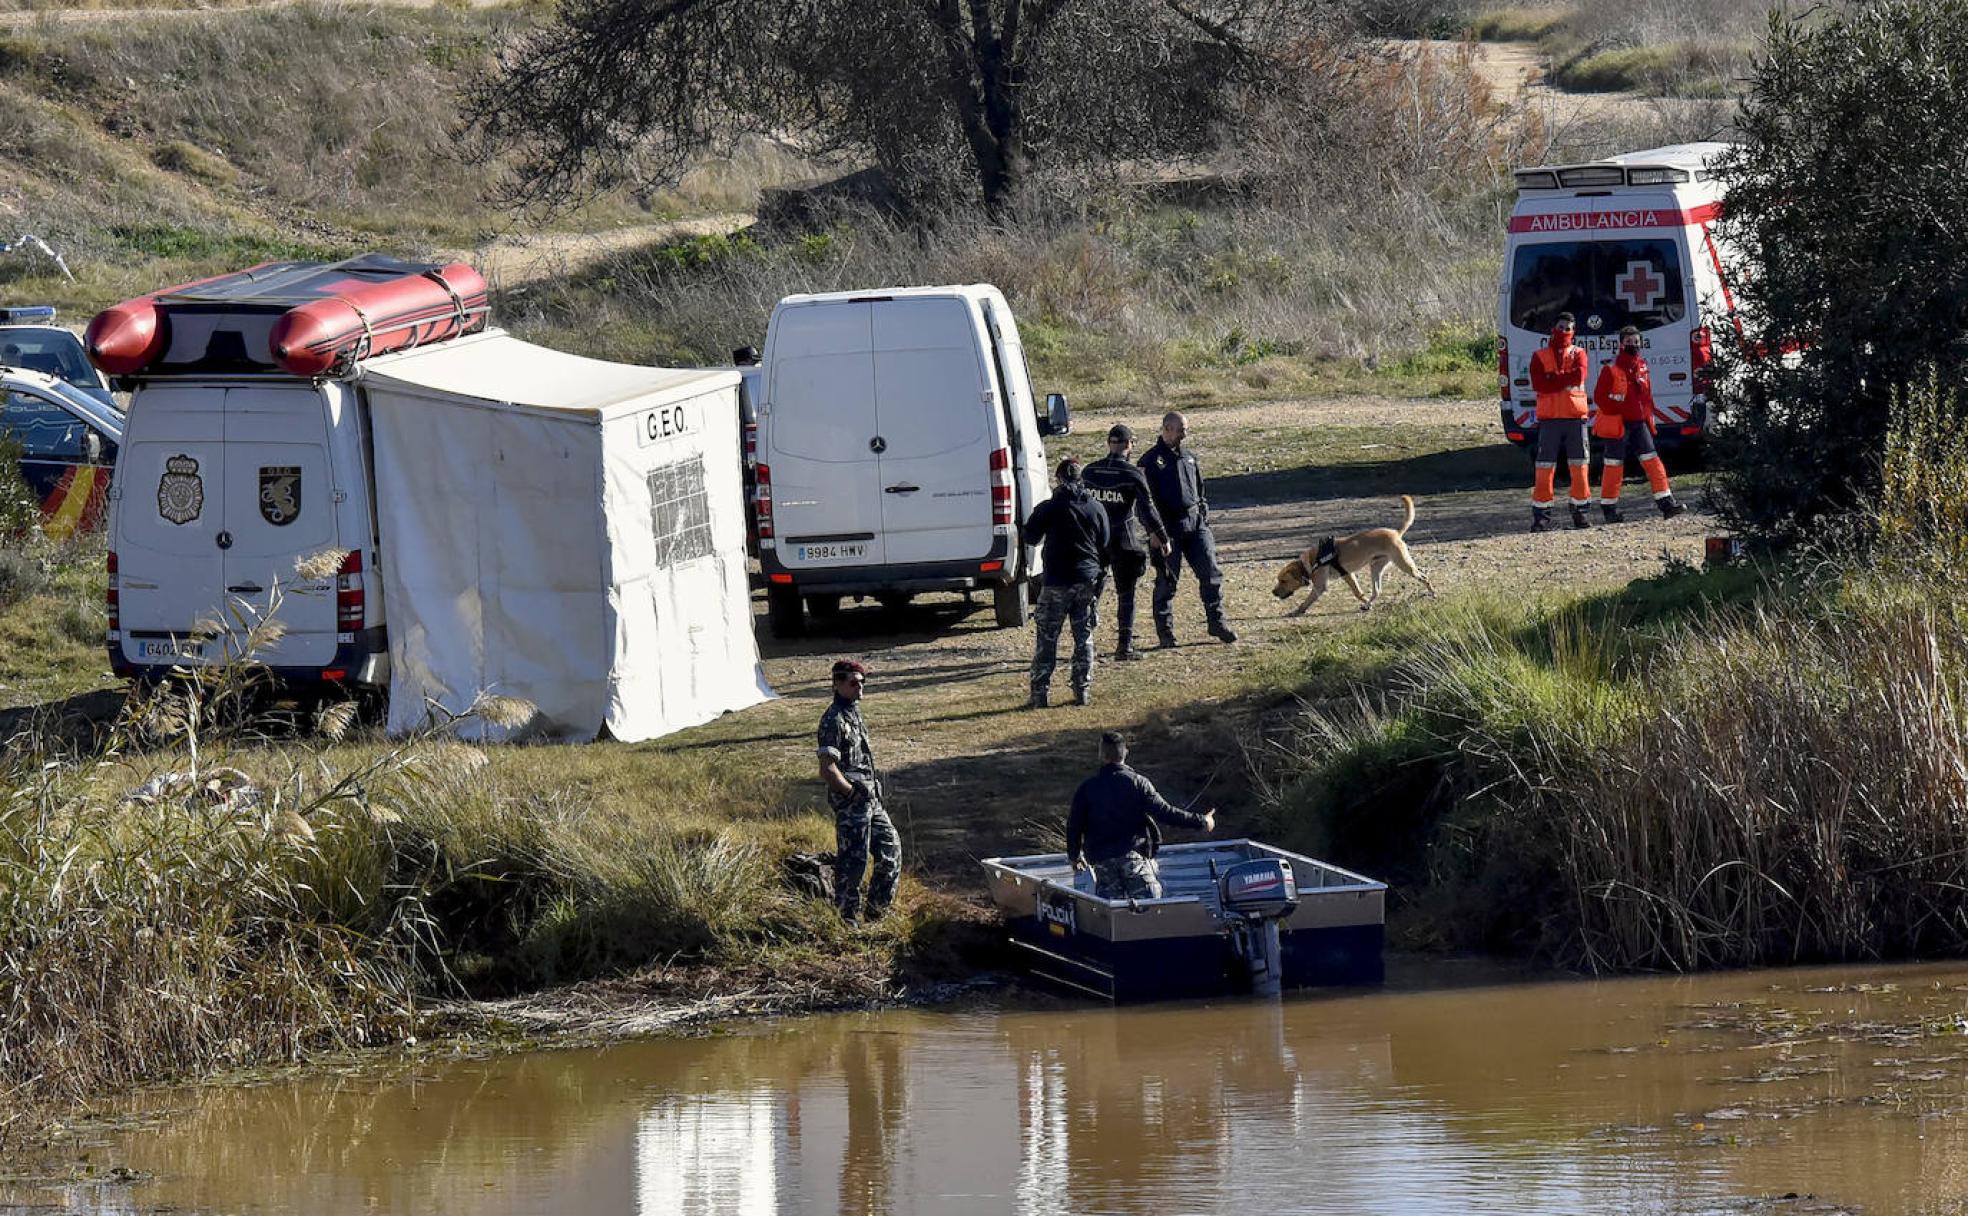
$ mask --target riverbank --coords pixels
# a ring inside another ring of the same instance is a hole
[[[1312,634],[1353,635],[1360,615],[1337,595],[1295,619],[1269,594],[1273,574],[1307,539],[1398,519],[1394,490],[1417,493],[1416,556],[1451,602],[1496,581],[1535,594],[1554,559],[1601,588],[1700,553],[1701,517],[1534,538],[1523,533],[1522,455],[1499,442],[1487,402],[1352,398],[1196,408],[1190,425],[1209,468],[1236,647],[1207,641],[1193,596],[1177,606],[1184,646],[1136,665],[1101,665],[1093,707],[1021,712],[1030,633],[995,629],[988,605],[933,598],[896,613],[849,605],[826,636],[763,646],[777,701],[652,744],[477,749],[437,740],[392,744],[338,722],[202,722],[195,738],[199,770],[236,769],[257,801],[194,784],[134,808],[124,797],[159,775],[192,767],[187,715],[143,717],[96,747],[63,753],[51,734],[10,761],[0,857],[19,877],[0,950],[0,981],[22,1014],[0,1030],[0,1074],[58,1103],[152,1079],[402,1040],[431,1001],[552,991],[588,978],[633,976],[645,1003],[690,1004],[711,994],[759,990],[776,1009],[807,1001],[878,1000],[996,966],[976,858],[1057,847],[1067,801],[1105,728],[1129,732],[1140,763],[1172,798],[1223,806],[1223,832],[1250,832],[1258,805],[1249,750],[1295,691],[1285,656]],[[784,885],[779,859],[831,848],[831,830],[812,771],[811,733],[824,706],[826,666],[841,652],[862,656],[875,670],[866,707],[910,862],[897,914],[875,929],[847,932],[827,908]],[[60,602],[102,592],[86,552],[0,616],[30,637],[53,626]],[[51,702],[36,683],[38,712],[93,711],[115,696],[84,654]],[[1392,575],[1383,611],[1418,612],[1419,587]],[[1091,412],[1080,419],[1086,435],[1140,416]]]

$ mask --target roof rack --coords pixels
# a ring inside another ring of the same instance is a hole
[[[1534,166],[1513,171],[1518,190],[1567,189],[1673,185],[1713,180],[1712,161],[1730,145],[1720,142],[1702,142],[1676,145],[1623,154],[1589,162]]]

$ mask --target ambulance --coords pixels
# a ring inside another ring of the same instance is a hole
[[[1724,193],[1712,167],[1726,143],[1704,142],[1669,146],[1582,163],[1516,169],[1517,199],[1509,221],[1498,299],[1498,359],[1501,424],[1509,442],[1534,447],[1538,426],[1529,370],[1533,352],[1545,344],[1558,314],[1570,312],[1575,319],[1577,344],[1589,351],[1595,382],[1599,367],[1617,354],[1619,330],[1629,325],[1639,328],[1652,374],[1657,445],[1665,450],[1697,444],[1710,424],[1709,373],[1714,342],[1742,331],[1732,287],[1739,262],[1714,231]]]

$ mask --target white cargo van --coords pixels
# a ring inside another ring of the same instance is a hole
[[[765,343],[763,396],[758,405],[757,526],[770,625],[780,637],[801,632],[804,607],[826,615],[848,594],[897,603],[918,592],[992,590],[999,624],[1024,624],[1039,569],[1039,551],[1019,542],[1018,526],[1049,490],[1043,437],[1069,431],[1070,416],[1063,396],[1035,400],[1015,322],[1002,293],[987,284],[796,296],[781,300],[772,314]]]
[[[1630,324],[1640,329],[1652,373],[1658,445],[1665,450],[1699,441],[1709,422],[1707,370],[1714,341],[1725,332],[1741,333],[1731,283],[1737,261],[1712,228],[1721,211],[1722,188],[1710,165],[1727,144],[1708,142],[1662,147],[1586,163],[1530,167],[1515,171],[1518,197],[1510,219],[1498,299],[1499,375],[1502,429],[1513,444],[1534,446],[1537,426],[1529,369],[1532,353],[1544,344],[1558,314],[1574,314],[1578,344],[1591,352],[1594,370],[1617,353],[1619,329]]]
[[[380,581],[372,577],[377,546],[367,417],[354,384],[267,375],[141,379],[136,385],[111,495],[109,644],[112,666],[120,677],[159,676],[173,666],[224,662],[241,642],[239,626],[276,611],[282,632],[254,656],[284,679],[381,688],[388,680]],[[311,581],[296,578],[296,558],[331,549],[348,551],[338,573]]]

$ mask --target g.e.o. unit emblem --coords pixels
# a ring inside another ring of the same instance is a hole
[[[165,460],[165,472],[160,478],[157,493],[158,510],[161,517],[175,525],[187,524],[200,516],[204,502],[203,487],[197,459],[180,453]]]
[[[301,512],[302,496],[302,469],[297,466],[264,466],[259,469],[258,486],[259,512],[270,525],[284,526],[293,522]]]

